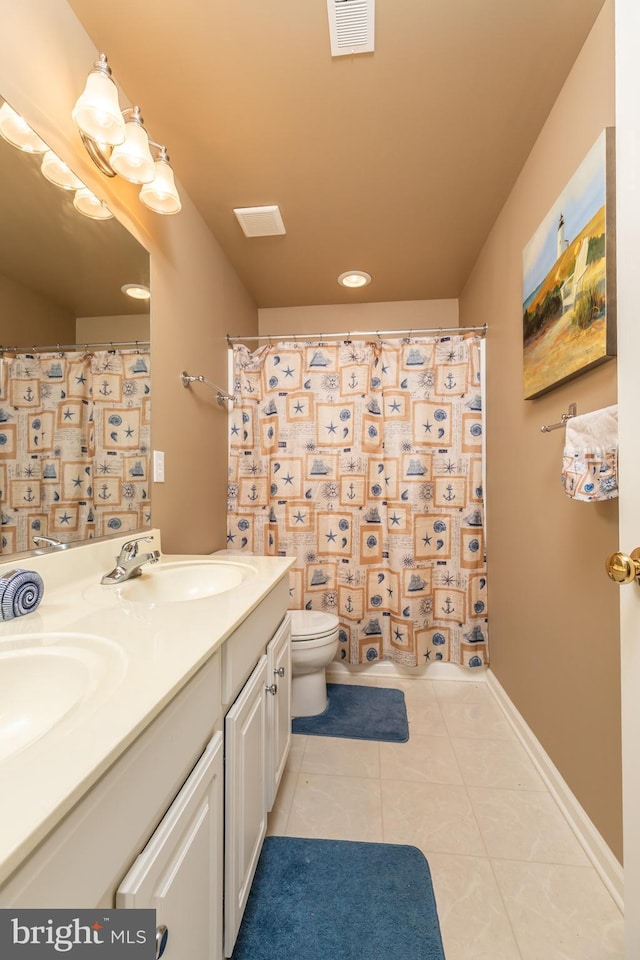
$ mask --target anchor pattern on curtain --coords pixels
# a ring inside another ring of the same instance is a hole
[[[33,549],[33,535],[49,536],[64,541],[126,532],[150,524],[149,473],[150,430],[150,356],[148,351],[111,351],[5,356],[0,359],[0,495],[1,521],[0,554]]]
[[[290,575],[290,608],[325,610],[340,618],[339,658],[354,664],[384,659],[411,666],[438,659],[474,667],[488,663],[486,562],[483,536],[482,433],[479,338],[460,336],[395,340],[270,344],[251,353],[245,345],[234,345],[234,405],[230,417],[230,472],[228,498],[228,548],[241,551],[297,557]]]

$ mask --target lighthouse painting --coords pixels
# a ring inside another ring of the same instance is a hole
[[[615,356],[615,256],[614,229],[615,195],[614,180],[615,160],[613,128],[606,128],[599,137],[526,246],[523,252],[523,381],[525,399],[532,399]]]

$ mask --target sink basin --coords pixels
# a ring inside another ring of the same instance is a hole
[[[0,762],[22,750],[55,728],[83,703],[110,688],[122,669],[122,654],[103,638],[87,634],[37,634],[0,644]]]
[[[162,563],[144,568],[141,576],[124,582],[118,589],[121,596],[125,599],[150,604],[191,601],[213,596],[233,589],[255,574],[254,568],[241,562],[204,560],[202,561],[181,561]]]

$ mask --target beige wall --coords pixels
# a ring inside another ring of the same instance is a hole
[[[0,274],[0,345],[22,346],[44,344],[70,343],[74,341],[75,318],[60,307],[11,279]]]
[[[605,576],[603,559],[618,546],[617,501],[590,504],[568,500],[559,484],[564,432],[540,433],[540,425],[555,422],[573,401],[581,414],[616,402],[616,364],[613,360],[534,401],[522,401],[521,251],[603,128],[614,123],[614,13],[612,0],[608,0],[467,282],[460,301],[461,323],[487,323],[487,493],[491,666],[499,680],[614,853],[621,858],[621,800],[619,626],[618,592]]]
[[[259,331],[261,335],[280,336],[292,333],[301,334],[356,332],[414,329],[437,327],[453,327],[458,325],[458,301],[454,299],[419,301],[382,302],[317,306],[259,309]]]
[[[96,317],[80,317],[76,319],[75,338],[77,343],[114,343],[150,340],[150,316],[145,314],[131,315]]]
[[[152,445],[166,453],[166,483],[152,485],[153,523],[162,529],[164,549],[171,552],[206,552],[225,546],[226,462],[227,432],[225,414],[206,387],[183,388],[179,378],[182,370],[227,384],[226,333],[257,333],[257,310],[188,197],[182,191],[183,209],[176,217],[162,217],[147,210],[139,202],[136,188],[125,182],[102,177],[88,159],[71,118],[71,111],[98,53],[65,0],[0,0],[0,91],[49,144],[110,207],[151,253],[153,392]],[[174,157],[176,174],[179,181],[179,157]]]

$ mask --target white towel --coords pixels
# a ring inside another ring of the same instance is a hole
[[[618,496],[617,470],[618,442],[617,404],[588,414],[571,418],[566,425],[566,434],[562,468],[562,481],[565,492],[570,498],[583,501],[608,500]]]

